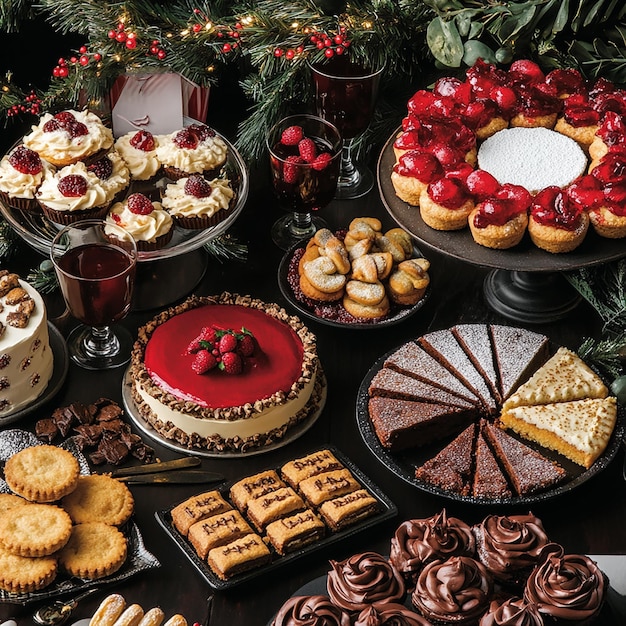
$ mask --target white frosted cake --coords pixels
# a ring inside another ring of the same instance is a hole
[[[581,147],[572,139],[552,130],[540,127],[534,128],[515,127],[501,130],[484,141],[478,151],[478,166],[493,175],[500,184],[509,183],[522,186],[532,193],[553,185],[564,188],[583,174],[587,166],[587,159]]]
[[[0,269],[0,418],[12,414],[29,405],[44,392],[53,372],[53,354],[49,342],[47,318],[44,302],[38,292],[27,283],[19,279],[17,275]]]

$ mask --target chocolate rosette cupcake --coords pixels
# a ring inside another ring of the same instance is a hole
[[[319,595],[295,596],[286,601],[275,616],[271,626],[350,626],[350,617],[344,610],[333,604],[327,596]]]
[[[397,529],[391,541],[390,556],[391,563],[401,572],[409,586],[413,587],[422,568],[427,564],[436,560],[445,560],[452,556],[475,556],[475,538],[469,525],[456,517],[448,517],[445,510],[440,513],[427,519],[416,519],[403,522]]]
[[[496,581],[507,584],[522,584],[533,567],[539,562],[542,551],[549,541],[541,521],[530,512],[525,515],[512,515],[508,516],[488,515],[481,523],[474,526],[473,531],[476,538],[476,548],[479,559],[488,569]]]
[[[358,612],[375,603],[401,603],[404,599],[406,590],[402,576],[386,558],[375,552],[367,552],[354,555],[343,561],[329,561],[332,568],[327,577],[327,590],[332,602],[347,611]]]
[[[430,622],[420,615],[401,604],[393,603],[388,603],[380,605],[374,605],[363,609],[352,626],[432,626]]]
[[[544,626],[544,621],[535,604],[527,603],[523,598],[510,598],[501,602],[496,600],[491,602],[488,612],[480,619],[479,626]]]
[[[570,624],[585,625],[593,623],[601,611],[605,599],[608,582],[606,575],[601,571],[595,562],[585,555],[577,554],[564,554],[562,548],[549,554],[546,559],[531,572],[524,590],[524,598],[527,602],[536,604],[540,612],[553,618],[555,624]]]
[[[443,561],[435,561],[425,566],[418,578],[416,586],[411,597],[413,604],[422,615],[436,624],[458,624],[462,625],[477,624],[480,617],[487,611],[493,589],[493,582],[491,576],[483,564],[473,558],[465,556],[455,556]]]

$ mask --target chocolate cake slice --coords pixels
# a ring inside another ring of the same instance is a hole
[[[387,449],[393,452],[421,446],[446,437],[461,430],[472,420],[475,413],[473,409],[466,409],[446,404],[421,402],[382,397],[374,397],[369,400],[368,406],[370,419],[380,443]]]
[[[500,386],[500,392],[503,400],[509,397],[516,388],[527,380],[533,372],[549,358],[549,344],[547,336],[523,329],[500,325],[490,324],[489,329],[492,341],[494,359],[497,367]]]
[[[486,411],[493,415],[497,409],[497,403],[485,379],[473,364],[449,328],[439,331],[435,331],[421,337],[418,341],[425,350],[461,380],[479,397]]]
[[[469,495],[472,487],[473,461],[473,452],[476,428],[476,424],[472,423],[435,456],[422,465],[416,468],[415,473],[416,478],[444,490],[462,495]]]
[[[476,446],[474,479],[472,493],[474,497],[493,500],[509,498],[513,495],[506,478],[484,437],[482,433],[482,421],[477,435]]]
[[[427,383],[451,392],[468,401],[476,404],[480,402],[476,394],[463,384],[461,380],[448,370],[416,343],[411,341],[403,345],[385,360],[384,366]]]
[[[467,409],[474,407],[473,404],[443,389],[397,372],[389,368],[383,367],[373,377],[369,386],[369,395],[372,397],[376,396],[410,400],[421,402],[439,403],[456,406]]]
[[[487,383],[492,394],[498,403],[502,402],[494,359],[489,328],[486,324],[480,324],[463,324],[457,325],[452,328],[452,332],[461,346],[476,368],[481,374]]]
[[[483,434],[491,446],[496,457],[505,470],[518,496],[523,496],[544,490],[557,484],[566,477],[566,472],[562,467],[516,439],[492,423],[484,422]]]

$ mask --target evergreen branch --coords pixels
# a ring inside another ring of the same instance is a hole
[[[59,288],[58,280],[52,262],[47,259],[40,263],[37,267],[32,269],[27,276],[27,280],[40,294],[47,295],[53,293]]]
[[[248,250],[247,245],[241,243],[235,238],[228,234],[224,234],[206,243],[204,247],[207,252],[217,260],[221,262],[225,260],[234,260],[242,262],[246,262]]]
[[[623,360],[626,355],[626,336],[622,335],[596,341],[590,338],[586,338],[577,351],[580,357],[587,362],[593,365],[603,373],[610,376],[614,379],[622,375],[624,372]]]

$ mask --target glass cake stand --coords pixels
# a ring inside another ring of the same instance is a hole
[[[246,202],[249,189],[249,178],[245,162],[233,145],[224,137],[218,133],[228,147],[227,160],[219,176],[230,180],[235,196],[227,218],[213,227],[201,230],[184,229],[176,227],[172,239],[166,246],[159,250],[139,252],[134,301],[134,310],[147,310],[163,307],[183,297],[192,291],[202,279],[206,271],[208,260],[204,245],[226,232],[239,216]],[[30,246],[44,255],[49,256],[51,243],[61,226],[50,221],[41,213],[27,212],[16,209],[0,200],[0,213],[17,234]],[[168,181],[164,177],[155,184],[133,181],[127,193],[141,192],[156,200],[160,198],[161,191]]]
[[[391,172],[396,160],[392,145],[399,129],[388,140],[382,149],[377,166],[378,185],[382,202],[393,219],[425,247],[461,261],[493,270],[486,276],[483,286],[485,298],[492,309],[510,319],[527,323],[548,323],[563,318],[579,304],[580,297],[564,278],[562,273],[609,262],[626,256],[626,247],[623,240],[614,240],[600,237],[590,228],[584,242],[574,251],[564,254],[552,254],[536,248],[527,233],[521,243],[509,250],[498,250],[486,248],[475,243],[468,228],[460,231],[436,231],[424,223],[417,208],[408,204],[397,197],[391,181]]]

